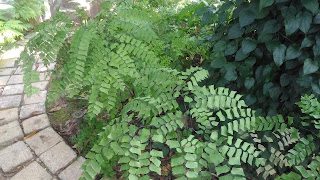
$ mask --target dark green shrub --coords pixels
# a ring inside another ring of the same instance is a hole
[[[220,22],[211,36],[206,36],[212,46],[212,58],[214,59],[205,66],[209,71],[211,75],[209,82],[219,86],[228,87],[235,90],[239,90],[245,97],[246,103],[256,108],[260,108],[260,114],[264,109],[270,115],[274,115],[278,112],[288,113],[297,110],[295,104],[302,95],[313,93],[316,95],[320,94],[319,82],[320,44],[320,23],[319,2],[316,0],[259,0],[249,1],[238,0],[235,2],[227,0],[218,12]]]

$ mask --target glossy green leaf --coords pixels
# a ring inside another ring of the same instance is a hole
[[[286,55],[285,59],[288,60],[294,59],[299,57],[302,53],[298,46],[294,45],[292,45],[288,47],[286,51]]]
[[[249,25],[254,22],[256,14],[255,16],[255,13],[250,10],[242,10],[239,14],[239,20],[240,26],[241,28],[246,26]]]
[[[278,67],[282,65],[284,61],[285,57],[285,55],[287,47],[284,45],[282,44],[276,47],[275,48],[273,54],[273,58],[275,63]]]
[[[239,23],[235,24],[230,28],[230,29],[228,33],[228,38],[231,39],[235,39],[240,37],[244,34],[244,30],[241,28]]]
[[[259,9],[262,10],[264,8],[271,6],[274,2],[274,0],[260,0]]]
[[[307,9],[309,10],[314,14],[318,11],[319,7],[319,3],[318,0],[301,0],[302,5]]]
[[[317,71],[318,71],[319,67],[318,63],[314,61],[309,58],[304,61],[303,70],[303,74],[306,75],[311,74]]]
[[[245,38],[242,42],[242,47],[241,47],[244,54],[247,54],[253,51],[257,46],[257,42],[253,40],[250,38]]]

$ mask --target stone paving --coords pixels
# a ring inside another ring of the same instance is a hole
[[[0,56],[0,180],[60,180],[75,180],[79,179],[82,173],[81,166],[86,159],[82,157],[78,157],[74,150],[65,143],[62,137],[50,127],[50,123],[45,110],[45,104],[49,79],[47,71],[54,70],[54,63],[47,68],[40,62],[34,69],[40,72],[40,82],[32,83],[41,90],[39,94],[29,97],[24,94],[23,77],[23,73],[20,66],[14,64],[23,48],[21,45],[20,47],[9,51]]]

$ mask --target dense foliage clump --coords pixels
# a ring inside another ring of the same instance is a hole
[[[23,33],[27,30],[33,27],[34,23],[39,22],[39,19],[45,9],[44,4],[45,0],[20,0],[18,1],[13,1],[8,3],[14,7],[6,10],[1,10],[0,15],[0,46],[7,45],[14,42],[19,39],[23,39]]]
[[[247,104],[260,109],[259,114],[265,114],[274,115],[280,112],[287,113],[297,111],[295,104],[299,100],[301,95],[313,93],[317,95],[320,95],[319,80],[319,50],[320,44],[319,37],[319,17],[320,19],[319,2],[316,0],[273,1],[259,0],[253,1],[226,1],[219,10],[219,22],[216,26],[214,33],[207,38],[213,46],[212,51],[213,62],[206,67],[211,74],[210,83],[213,81],[216,85],[238,90],[245,95],[245,99]]]
[[[37,93],[37,89],[31,86],[32,82],[39,80],[39,73],[31,69],[39,57],[47,65],[56,61],[57,67],[53,73],[56,78],[50,87],[49,102],[63,96],[88,98],[88,113],[85,121],[92,127],[83,128],[84,134],[77,136],[80,145],[88,138],[90,131],[99,132],[99,136],[91,139],[95,143],[87,155],[82,179],[94,179],[98,176],[134,179],[157,179],[161,177],[176,179],[247,179],[319,179],[320,158],[319,153],[320,103],[314,95],[307,95],[300,98],[302,94],[318,93],[313,87],[318,77],[316,43],[311,39],[316,36],[317,24],[310,25],[292,20],[310,13],[313,21],[317,18],[318,6],[316,1],[227,1],[215,13],[216,7],[203,3],[192,4],[180,10],[167,9],[163,7],[164,1],[145,1],[138,2],[125,1],[119,2],[108,1],[101,4],[103,9],[94,20],[86,20],[77,25],[63,13],[59,13],[51,20],[40,25],[38,34],[27,45],[20,59],[23,63],[25,89],[28,94]],[[208,53],[208,44],[204,45],[205,39],[212,43],[212,52]],[[309,86],[302,86],[300,82],[306,82],[305,78],[310,79]],[[260,108],[258,113],[248,105]],[[287,116],[289,110],[296,110],[291,115]],[[95,128],[101,124],[105,125],[103,129]],[[103,117],[104,122],[98,122],[98,117]],[[310,45],[304,46],[309,37]],[[244,97],[238,93],[234,89],[244,93]],[[298,43],[305,44],[299,48]],[[302,41],[297,37],[304,37]]]

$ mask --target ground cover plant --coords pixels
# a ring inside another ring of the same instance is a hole
[[[63,96],[88,99],[88,111],[85,122],[90,126],[82,129],[84,133],[77,136],[80,145],[88,138],[90,131],[95,129],[100,134],[92,139],[92,147],[86,156],[87,160],[83,166],[84,171],[82,179],[94,179],[98,177],[111,177],[119,179],[249,179],[319,179],[320,158],[319,154],[320,104],[317,98],[317,92],[312,88],[302,90],[294,86],[281,84],[289,82],[279,74],[286,72],[288,76],[304,78],[311,77],[310,88],[317,79],[317,51],[309,46],[286,50],[300,41],[298,34],[313,36],[315,32],[311,33],[312,26],[317,27],[315,22],[307,31],[301,20],[293,35],[296,39],[290,40],[290,35],[286,33],[286,38],[280,35],[295,28],[278,25],[283,21],[290,21],[281,15],[286,9],[289,16],[297,17],[300,11],[305,14],[313,14],[311,18],[316,19],[318,11],[317,1],[242,1],[224,1],[216,13],[216,7],[209,3],[198,3],[189,5],[177,11],[171,9],[173,4],[168,4],[164,1],[108,1],[101,4],[102,10],[95,19],[86,20],[76,26],[66,14],[59,13],[49,21],[41,24],[37,36],[29,41],[20,59],[23,65],[25,89],[28,94],[38,93],[38,89],[31,86],[32,82],[39,80],[39,73],[31,69],[39,56],[45,65],[57,60],[57,69],[53,72],[55,79],[51,85],[48,100],[52,101]],[[280,95],[275,96],[278,91],[272,86],[266,88],[268,93],[265,97],[259,94],[270,81],[275,86],[279,83]],[[248,76],[243,72],[263,78],[244,83],[240,78]],[[284,66],[291,61],[297,63],[290,72]],[[293,105],[283,108],[269,103],[269,101]],[[250,96],[263,99],[265,103],[252,103]],[[287,90],[291,97],[279,102],[279,96],[283,96]],[[270,20],[275,23],[264,31],[265,24]],[[316,66],[309,66],[306,61],[310,62]],[[101,130],[97,125],[104,126]],[[260,36],[260,30],[265,33]],[[234,90],[242,92],[243,96]],[[262,43],[258,37],[263,38]],[[295,79],[288,81],[294,83]],[[299,64],[303,64],[302,70]]]
[[[16,40],[23,39],[24,33],[35,25],[39,22],[39,18],[42,14],[45,9],[44,4],[44,0],[21,0],[17,1],[13,1],[8,3],[13,7],[5,10],[1,10],[0,15],[0,45],[1,47],[15,42]]]

